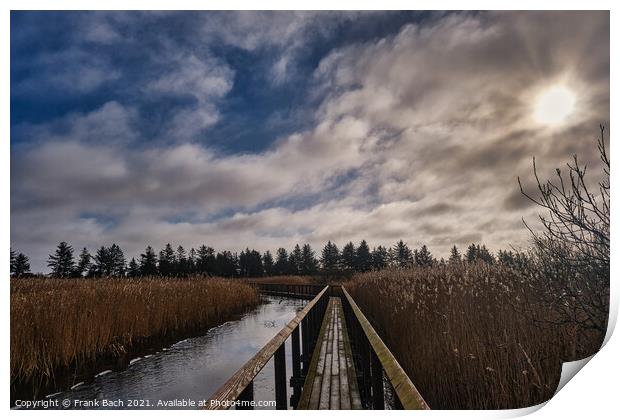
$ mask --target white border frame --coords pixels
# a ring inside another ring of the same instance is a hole
[[[416,2],[397,0],[370,1],[366,0],[352,1],[315,1],[299,0],[293,3],[281,0],[266,0],[259,3],[241,0],[229,0],[221,3],[178,0],[173,2],[136,0],[132,1],[100,0],[88,2],[72,0],[57,0],[53,2],[38,0],[13,1],[9,0],[4,2],[1,16],[2,40],[0,47],[3,59],[1,87],[4,95],[1,105],[0,121],[3,135],[0,157],[1,183],[3,197],[10,197],[10,93],[10,10],[69,10],[73,9],[120,10],[174,10],[229,9],[252,10],[258,9],[341,10],[397,10],[414,8],[420,10],[544,10],[548,9],[575,10],[611,10],[611,85],[610,132],[614,121],[618,121],[615,103],[617,88],[614,77],[616,58],[613,54],[617,39],[615,2],[601,0],[556,2],[545,0],[506,1],[502,2],[483,0],[466,2],[462,1],[422,0]],[[616,322],[618,310],[618,288],[614,279],[619,279],[618,266],[614,253],[618,229],[612,223],[612,258],[611,273],[612,285],[610,323],[605,345],[581,373],[546,404],[519,410],[489,411],[434,411],[422,413],[400,412],[388,412],[394,418],[408,418],[412,416],[427,416],[440,419],[453,418],[504,418],[521,416],[535,412],[532,418],[541,419],[550,418],[581,419],[585,417],[596,418],[611,418],[612,413],[616,412],[617,382],[620,375],[616,354],[620,353],[619,338],[611,336]],[[5,408],[11,416],[29,418],[43,416],[54,419],[80,418],[85,414],[78,411],[46,411],[26,412],[9,409],[9,365],[10,343],[8,339],[9,331],[9,305],[7,304],[1,318],[5,343],[1,350],[3,362],[0,377],[5,378],[1,385],[5,401]],[[196,412],[184,412],[184,416],[195,417],[250,417],[260,420],[273,417],[294,416],[329,417],[334,412],[301,412],[289,413],[268,411],[242,412],[231,411],[214,413]],[[113,415],[122,418],[167,418],[172,413],[162,410],[154,411],[135,411],[115,412],[107,411],[89,412],[88,416],[99,418]],[[7,256],[10,246],[10,201],[6,200],[1,208],[2,252]],[[359,414],[350,412],[338,414],[345,417],[370,418],[374,415],[370,411]],[[617,184],[612,181],[612,214],[616,212]],[[9,303],[9,282],[5,281],[2,288],[3,302]],[[8,258],[0,259],[1,272],[8,273]],[[616,148],[612,144],[610,153],[613,157]],[[572,370],[580,363],[574,363]]]

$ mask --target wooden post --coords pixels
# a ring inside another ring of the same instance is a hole
[[[293,331],[291,335],[292,361],[292,371],[291,386],[293,390],[290,403],[293,408],[296,408],[301,392],[303,381],[301,372],[300,337],[300,328],[298,325]]]
[[[293,331],[291,335],[292,359],[292,372],[293,376],[297,377],[301,377],[301,365],[300,342],[300,329],[298,325]]]
[[[252,404],[242,404],[245,402],[250,402],[254,400],[253,391],[253,381],[250,381],[246,388],[242,391],[237,400],[241,403],[235,408],[238,410],[253,410]]]
[[[282,344],[276,351],[274,355],[275,390],[276,404],[276,410],[287,410],[287,384],[286,373],[285,350],[285,343]]]
[[[318,333],[317,324],[317,311],[314,307],[310,314],[310,320],[312,332],[312,339],[310,347],[312,353],[314,348],[316,341]]]
[[[366,338],[363,334],[360,334],[360,349],[362,377],[362,385],[361,389],[363,392],[363,403],[367,406],[371,406],[371,376],[370,345]]]
[[[309,354],[310,334],[308,322],[308,317],[306,317],[301,321],[302,333],[302,357],[303,367],[302,371],[304,376],[305,376],[308,370],[310,361]]]
[[[385,408],[384,399],[383,376],[383,371],[380,360],[372,349],[370,352],[371,356],[371,372],[372,394],[372,403],[373,409],[378,410],[382,410]]]
[[[314,309],[309,314],[309,328],[310,332],[309,337],[310,337],[309,346],[309,350],[308,354],[309,358],[309,364],[310,364],[316,343],[316,334],[317,336],[315,319],[316,313],[316,308],[312,308]]]

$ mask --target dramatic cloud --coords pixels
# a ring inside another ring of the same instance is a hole
[[[193,102],[186,106],[182,107],[172,115],[165,134],[177,141],[192,140],[195,135],[218,121],[219,115],[216,106],[217,101],[226,95],[232,89],[234,72],[225,64],[216,59],[209,57],[201,59],[194,55],[179,55],[171,52],[172,57],[167,56],[160,59],[166,69],[162,75],[148,83],[144,90],[143,95],[161,96],[165,102],[167,96],[193,98]]]
[[[457,13],[416,16],[393,14],[237,13],[175,14],[97,14],[80,38],[68,37],[78,63],[56,73],[59,51],[43,49],[30,61],[20,57],[11,72],[15,81],[14,104],[33,104],[32,92],[63,85],[62,79],[77,75],[71,90],[83,99],[59,115],[35,114],[20,106],[12,128],[12,247],[31,255],[36,270],[43,270],[46,256],[60,239],[91,248],[116,241],[132,256],[149,244],[159,248],[168,241],[189,247],[207,243],[218,248],[240,249],[249,246],[262,250],[308,242],[317,248],[327,241],[367,240],[373,245],[389,245],[401,238],[414,247],[426,243],[437,256],[445,255],[451,246],[483,241],[492,249],[527,245],[527,235],[520,218],[534,220],[537,210],[518,193],[517,175],[531,187],[531,159],[535,154],[542,175],[548,177],[576,153],[588,164],[593,177],[599,168],[594,141],[599,123],[609,120],[609,14],[596,12]],[[533,117],[537,96],[558,83],[575,93],[576,105],[568,119],[558,126],[542,124]],[[23,21],[12,23],[17,47],[40,35]],[[142,63],[118,64],[113,51],[138,51]],[[220,134],[239,131],[256,142],[250,148],[234,136],[214,141]],[[295,115],[296,129],[277,131],[287,115]],[[391,33],[376,30],[373,21],[393,22]],[[146,32],[160,28],[156,36],[136,37],[141,24]],[[33,66],[41,69],[34,77],[26,75]],[[91,53],[84,46],[88,44],[102,45]],[[268,118],[247,119],[254,114]]]
[[[341,25],[348,23],[353,24],[364,13],[356,12],[341,12],[335,13],[300,11],[285,11],[277,13],[267,12],[247,12],[241,11],[206,14],[201,32],[208,38],[249,51],[257,51],[263,53],[276,52],[270,64],[269,79],[272,83],[278,84],[287,80],[298,69],[295,61],[303,55],[303,48],[308,46],[312,41],[321,40],[328,36]]]

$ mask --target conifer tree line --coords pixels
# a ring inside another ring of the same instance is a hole
[[[157,253],[150,245],[138,257],[127,260],[120,246],[113,244],[108,247],[102,246],[93,254],[85,247],[78,253],[66,242],[60,242],[53,254],[49,255],[47,262],[50,271],[49,276],[56,278],[105,277],[131,277],[156,276],[183,277],[196,274],[223,277],[252,277],[294,275],[334,275],[383,269],[389,267],[405,268],[414,266],[429,267],[438,265],[482,262],[490,264],[503,264],[518,268],[524,265],[527,257],[523,253],[500,250],[495,256],[483,245],[471,244],[462,256],[456,246],[452,248],[448,260],[435,258],[425,244],[413,251],[402,239],[389,248],[380,245],[371,250],[367,242],[363,239],[357,246],[351,241],[341,248],[329,240],[318,256],[309,244],[297,245],[289,252],[284,248],[278,248],[274,255],[269,251],[262,253],[256,250],[247,248],[239,253],[224,251],[217,252],[211,247],[205,245],[187,250],[182,246],[174,247],[169,243]],[[31,277],[29,258],[24,253],[17,253],[11,249],[11,277]]]

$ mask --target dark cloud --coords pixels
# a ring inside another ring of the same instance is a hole
[[[503,206],[505,210],[512,211],[516,211],[524,209],[533,205],[533,203],[526,197],[522,194],[520,190],[514,189],[506,196],[503,202]]]
[[[440,202],[429,206],[423,209],[415,211],[414,215],[421,216],[444,216],[448,214],[454,213],[460,210],[459,206],[453,203],[445,202]]]
[[[463,248],[466,244],[476,243],[480,243],[483,239],[483,235],[479,233],[469,233],[467,234],[457,235],[455,238],[454,243],[459,244],[463,244]],[[449,241],[448,244],[450,243]]]

